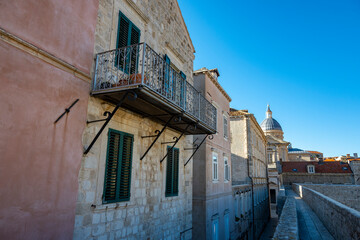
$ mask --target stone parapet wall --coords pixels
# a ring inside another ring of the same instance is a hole
[[[354,177],[352,173],[316,173],[312,174],[304,173],[293,173],[285,172],[282,174],[283,180],[284,185],[289,185],[293,183],[309,183],[322,184],[326,183],[339,184],[353,184],[354,182]]]
[[[360,186],[358,185],[340,185],[316,184],[313,184],[309,185],[302,185],[323,194],[351,208],[354,208],[355,210],[360,211]]]
[[[274,240],[287,239],[299,239],[298,224],[296,208],[296,205],[294,197],[287,197],[285,202],[279,222],[274,235]]]
[[[323,223],[328,230],[334,237],[336,239],[348,239],[346,240],[355,239],[360,239],[360,212],[348,207],[343,204],[332,199],[306,186],[298,184],[293,184],[292,186],[294,191],[298,193],[301,198],[309,205]]]

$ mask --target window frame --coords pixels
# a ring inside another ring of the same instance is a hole
[[[315,172],[315,166],[313,165],[307,165],[307,172],[311,174],[314,174]]]
[[[224,158],[224,180],[225,182],[229,182],[230,180],[230,166],[229,161],[227,156],[222,157]]]
[[[218,153],[214,152],[212,152],[212,178],[213,182],[217,182],[219,180],[218,175],[218,166],[219,160]],[[216,157],[216,161],[214,161],[214,157]],[[216,168],[214,167],[216,164]],[[215,177],[216,175],[216,179]]]
[[[228,117],[225,115],[223,115],[223,135],[226,140],[229,138],[229,130],[228,132],[229,128],[228,130],[229,124]],[[225,123],[226,121],[226,125],[225,127]]]

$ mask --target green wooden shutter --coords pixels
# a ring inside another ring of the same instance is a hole
[[[131,173],[132,159],[132,152],[133,138],[132,136],[127,134],[123,134],[122,139],[122,144],[121,167],[121,172],[119,180],[119,188],[118,195],[119,193],[118,199],[121,200],[129,200],[130,198]]]
[[[111,129],[109,129],[108,138],[108,144],[106,166],[104,183],[103,202],[108,203],[122,201],[126,201],[130,199],[131,173],[132,162],[133,140],[133,135],[125,133]]]
[[[179,149],[175,148],[171,149],[170,145],[167,148],[168,154],[167,158],[166,177],[166,183],[165,196],[168,197],[173,196],[177,196],[178,194],[179,164]]]
[[[170,151],[171,147],[168,146],[167,149],[168,153],[167,158],[166,177],[166,184],[165,195],[167,196],[171,196],[172,192],[172,178],[173,160],[173,151]]]
[[[138,73],[137,72],[137,68],[140,54],[139,49],[138,47],[134,48],[133,47],[131,54],[131,60],[130,74]],[[139,43],[140,39],[140,31],[135,25],[131,24],[131,33],[129,45],[131,45]]]
[[[173,149],[174,153],[174,160],[173,177],[173,181],[172,192],[174,195],[178,195],[178,185],[179,179],[179,149]]]
[[[170,97],[170,66],[171,62],[169,57],[165,54],[164,59],[164,74],[163,91],[163,95]]]
[[[140,42],[140,31],[120,10],[119,12],[118,34],[117,39],[117,48],[123,48],[130,45],[136,44]],[[114,64],[127,73],[131,74],[136,73],[137,66],[138,62],[139,52],[137,48],[133,49],[130,53],[130,48],[126,48],[126,49],[119,52],[116,57],[116,64]],[[125,63],[123,62],[125,58]]]
[[[130,22],[120,11],[119,14],[119,18],[118,35],[117,48],[127,47],[129,39],[129,34]]]
[[[107,157],[105,175],[104,191],[103,195],[104,201],[109,202],[107,201],[111,202],[116,200],[117,181],[118,171],[119,166],[118,165],[119,154],[120,148],[119,149],[120,143],[120,134],[117,133],[112,131],[109,131],[108,138],[108,142]]]

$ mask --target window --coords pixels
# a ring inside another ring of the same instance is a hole
[[[228,158],[224,156],[224,179],[225,181],[229,181],[230,179],[230,167],[228,163]]]
[[[268,162],[271,163],[273,162],[273,157],[272,153],[268,153]]]
[[[308,173],[315,173],[315,169],[314,165],[308,165],[307,167]]]
[[[212,171],[213,173],[213,180],[218,180],[218,157],[217,153],[213,153],[213,169],[212,167],[213,171]]]
[[[177,196],[178,194],[178,187],[179,167],[179,149],[175,148],[170,149],[172,148],[169,145],[167,148],[168,153],[167,157],[166,178],[166,187],[165,196],[168,197],[173,196]]]
[[[226,138],[227,140],[228,136],[228,121],[226,116],[223,117],[224,129],[224,138]]]
[[[121,12],[119,12],[118,34],[117,39],[117,48],[123,48],[140,42],[140,30]],[[134,49],[126,48],[128,49],[117,52],[116,65],[120,67],[124,72],[132,74],[136,72],[137,63],[138,61],[138,57],[137,48],[132,48]],[[131,54],[127,53],[131,50]]]
[[[239,219],[239,194],[236,194],[235,196],[234,207],[235,217],[235,221],[238,221]]]
[[[229,210],[226,210],[224,216],[224,220],[225,236],[225,240],[229,240],[230,238],[229,220]]]
[[[219,239],[218,232],[218,215],[214,215],[212,218],[212,240],[217,240]]]
[[[130,191],[131,175],[133,143],[133,135],[111,129],[109,129],[108,136],[108,142],[105,175],[104,185],[103,200],[104,203],[109,203],[122,201],[126,201],[130,200]]]

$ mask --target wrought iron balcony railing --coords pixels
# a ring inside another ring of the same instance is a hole
[[[198,91],[177,71],[149,46],[145,43],[141,43],[121,48],[100,53],[96,57],[96,64],[95,75],[92,88],[92,95],[103,95],[136,88],[145,88],[149,91],[161,101],[163,101],[192,118],[198,123],[202,124],[208,131],[205,133],[214,133],[216,130],[216,108]]]

